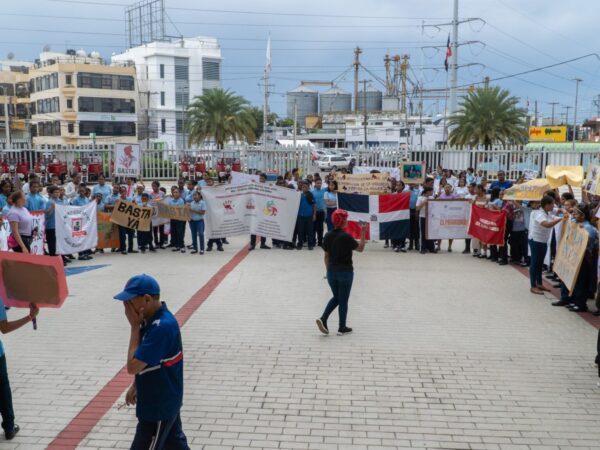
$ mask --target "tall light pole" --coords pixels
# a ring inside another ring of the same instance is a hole
[[[548,103],[552,106],[551,121],[551,125],[554,126],[554,119],[555,105],[556,105],[560,104],[557,102],[552,102]]]
[[[457,103],[458,65],[458,39],[459,17],[459,0],[454,0],[453,9],[452,32],[452,38],[451,47],[452,51],[450,71],[450,102],[449,109],[450,115],[454,113],[457,107]]]
[[[574,113],[573,132],[572,149],[573,153],[575,151],[575,147],[577,131],[577,117],[578,97],[578,93],[579,83],[583,80],[575,77],[574,81],[576,82],[576,91],[575,98]]]

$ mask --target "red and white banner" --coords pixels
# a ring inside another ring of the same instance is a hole
[[[504,240],[507,216],[505,211],[496,211],[474,205],[472,205],[470,221],[468,231],[469,235],[485,244],[502,246],[506,243]]]

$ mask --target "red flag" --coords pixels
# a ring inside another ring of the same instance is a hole
[[[474,205],[472,205],[470,222],[468,230],[469,235],[485,244],[502,246],[506,243],[504,240],[507,216],[505,211],[496,211]]]
[[[445,69],[447,73],[449,66],[449,62],[448,64],[449,59],[452,55],[453,54],[450,41],[450,34],[448,34],[447,44],[446,55],[444,65],[445,63]]]

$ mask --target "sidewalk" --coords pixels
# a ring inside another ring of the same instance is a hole
[[[223,280],[183,328],[186,387],[182,417],[191,448],[371,449],[382,448],[511,449],[597,448],[600,435],[600,389],[596,388],[597,371],[593,366],[597,331],[575,314],[550,306],[550,299],[528,293],[528,279],[511,267],[501,267],[454,252],[435,255],[396,254],[370,242],[365,253],[355,256],[356,275],[350,302],[349,325],[356,331],[350,336],[321,335],[314,324],[330,295],[324,275],[322,251],[257,250],[248,254]],[[129,333],[121,306],[111,298],[132,273],[144,271],[158,277],[171,310],[176,311],[247,242],[239,237],[220,254],[183,255],[166,252],[159,255],[99,255],[92,263],[111,266],[69,277],[71,296],[61,311],[41,311],[38,331],[22,330],[4,337],[18,423],[23,430],[11,444],[0,443],[0,449],[43,449],[124,365]],[[129,448],[136,423],[133,408],[117,409],[116,401],[81,443],[79,449]],[[337,316],[330,318],[330,329],[337,327]],[[10,317],[20,317],[20,311],[10,310]]]

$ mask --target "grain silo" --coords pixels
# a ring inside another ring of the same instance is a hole
[[[357,101],[358,109],[359,113],[364,111],[364,102],[366,96],[366,108],[368,112],[374,112],[382,110],[382,92],[376,89],[371,86],[367,86],[366,93],[363,91],[359,91]]]
[[[348,112],[352,110],[352,99],[351,94],[336,86],[334,86],[329,89],[320,95],[320,110],[321,114],[333,113],[336,112]]]
[[[287,92],[287,117],[293,119],[294,117],[294,111],[295,105],[297,112],[297,123],[301,125],[305,123],[305,117],[318,114],[318,92],[304,85],[301,85]]]

